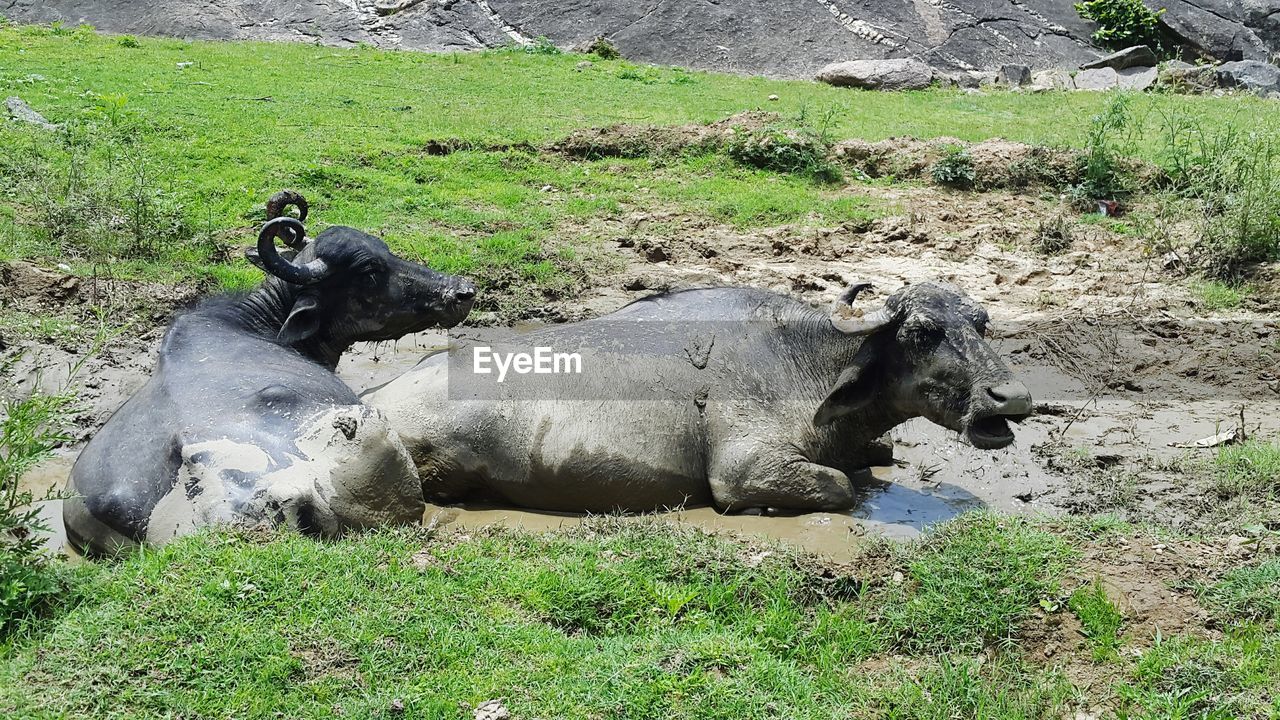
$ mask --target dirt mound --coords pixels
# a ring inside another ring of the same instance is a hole
[[[946,137],[929,140],[904,137],[872,142],[857,139],[842,141],[833,148],[834,158],[871,177],[890,176],[901,179],[928,179],[934,166],[945,158],[961,153],[964,160],[973,170],[973,184],[977,189],[1018,188],[1042,184],[1064,185],[1073,183],[1079,174],[1077,164],[1078,152],[995,139],[973,144]]]
[[[708,125],[692,124],[677,126],[638,125],[622,123],[600,128],[588,128],[578,130],[547,148],[552,152],[583,159],[618,157],[624,158],[673,155],[689,152],[707,152],[719,149],[727,138],[738,132],[757,132],[778,123],[781,118],[774,112],[746,111]]]

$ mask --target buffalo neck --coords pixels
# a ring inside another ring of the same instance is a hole
[[[301,287],[270,276],[263,284],[242,299],[238,305],[240,319],[246,328],[271,341],[276,341],[301,291]],[[309,359],[331,370],[335,370],[341,356],[350,346],[352,342],[344,342],[332,337],[327,325],[322,324],[322,330],[304,340],[286,345]]]

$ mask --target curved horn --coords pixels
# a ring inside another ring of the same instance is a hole
[[[837,298],[832,307],[830,320],[833,326],[842,333],[853,335],[867,335],[879,330],[892,320],[892,316],[886,308],[882,307],[868,314],[863,315],[852,305],[858,294],[873,287],[871,283],[861,282],[852,285]]]
[[[298,222],[305,222],[308,216],[309,206],[308,202],[299,192],[286,189],[276,193],[269,198],[266,204],[266,216],[268,221],[283,216],[286,208],[291,205],[298,208]],[[295,249],[300,249],[300,245],[292,245],[287,238],[281,237],[285,242]]]
[[[304,243],[305,229],[301,222],[291,217],[277,217],[267,222],[260,231],[257,248],[259,257],[265,269],[273,275],[287,282],[300,285],[312,284],[321,280],[329,275],[330,267],[323,259],[317,258],[301,265],[296,264],[282,257],[275,246],[275,239],[279,237],[292,247],[302,247]]]

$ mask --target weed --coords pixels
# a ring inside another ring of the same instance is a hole
[[[1131,121],[1129,96],[1117,93],[1108,103],[1104,110],[1091,119],[1086,136],[1085,149],[1077,161],[1080,182],[1071,189],[1071,195],[1078,209],[1087,210],[1093,209],[1095,201],[1101,199],[1115,199],[1128,194],[1133,189],[1133,180],[1122,164],[1122,158],[1125,140],[1119,136],[1129,129]]]
[[[1160,15],[1166,10],[1151,11],[1141,0],[1085,0],[1073,5],[1080,17],[1097,22],[1100,27],[1091,36],[1101,44],[1118,48],[1146,44],[1156,48],[1161,47],[1158,28]]]
[[[1085,635],[1089,640],[1096,661],[1106,661],[1115,658],[1119,642],[1118,634],[1124,618],[1108,597],[1102,585],[1101,578],[1092,583],[1078,589],[1069,597],[1068,606],[1080,621]]]
[[[606,60],[621,59],[621,54],[607,37],[601,35],[595,37],[585,50],[586,54],[592,54]]]
[[[9,634],[22,619],[39,610],[64,589],[58,568],[52,566],[43,548],[44,534],[50,530],[40,516],[32,493],[19,487],[22,476],[39,462],[49,456],[53,449],[71,439],[67,431],[75,396],[68,393],[48,394],[34,393],[26,397],[5,400],[0,409],[4,416],[0,420],[0,637]]]
[[[1205,309],[1213,311],[1238,308],[1244,301],[1250,291],[1249,287],[1217,281],[1207,281],[1195,284],[1194,288],[1200,297],[1201,303]]]
[[[948,146],[944,151],[944,155],[930,169],[930,175],[934,182],[940,185],[961,189],[970,189],[975,185],[976,174],[972,158],[964,147],[958,146]]]
[[[530,43],[524,46],[524,52],[536,55],[559,55],[563,52],[547,36],[539,36]]]
[[[1196,203],[1200,218],[1200,238],[1195,250],[1197,264],[1209,277],[1221,279],[1238,278],[1251,264],[1280,258],[1280,131],[1274,128],[1246,132],[1233,119],[1208,130],[1201,121],[1182,114],[1171,114],[1164,118],[1165,162],[1170,180],[1176,192]]]
[[[1211,487],[1218,496],[1224,499],[1243,497],[1255,499],[1274,499],[1280,490],[1280,445],[1254,439],[1238,445],[1230,445],[1220,448],[1214,462],[1214,471]]]
[[[1270,558],[1257,564],[1228,571],[1220,580],[1207,587],[1201,589],[1201,596],[1232,622],[1256,620],[1280,621],[1280,559]]]
[[[117,44],[121,47],[133,49],[141,47],[140,43],[136,37],[132,35],[122,35],[117,38]]]
[[[1072,222],[1063,213],[1059,212],[1045,219],[1040,220],[1033,241],[1033,246],[1037,252],[1046,255],[1057,255],[1069,249],[1073,242]]]
[[[729,157],[742,164],[771,171],[806,175],[823,182],[833,182],[841,178],[839,169],[829,160],[830,138],[827,130],[830,114],[826,115],[818,126],[809,125],[806,114],[802,113],[792,126],[773,125],[757,131],[735,128],[732,135],[726,140],[724,148]]]

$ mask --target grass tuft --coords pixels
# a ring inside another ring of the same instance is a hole
[[[1095,660],[1100,662],[1116,659],[1119,642],[1118,634],[1123,621],[1123,616],[1108,597],[1099,578],[1092,583],[1076,590],[1069,599],[1068,606],[1081,622],[1084,632],[1092,647]]]

